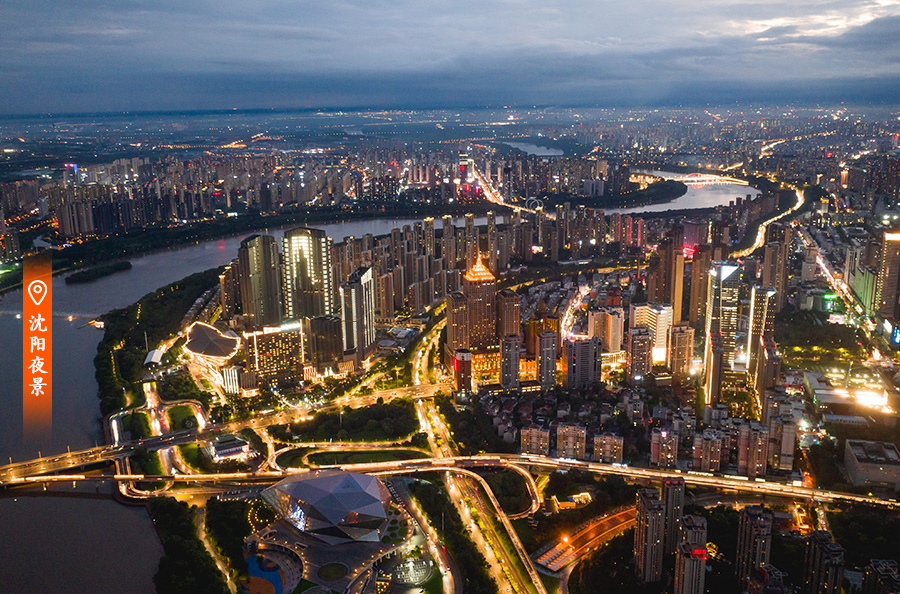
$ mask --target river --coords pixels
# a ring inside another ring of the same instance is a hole
[[[103,441],[92,361],[102,332],[84,323],[112,309],[127,306],[149,292],[193,273],[229,263],[236,256],[238,245],[249,234],[172,249],[132,258],[133,268],[86,284],[66,285],[62,276],[53,280],[54,320],[54,373],[53,432],[39,445],[27,448],[22,445],[21,348],[22,321],[14,315],[21,311],[21,291],[5,294],[0,302],[0,407],[0,461],[19,460],[66,451],[88,447]],[[0,578],[5,592],[63,592],[73,594],[104,592],[151,594],[155,591],[151,579],[162,551],[146,514],[140,508],[132,510],[110,500],[23,497],[0,499]],[[746,187],[707,186],[703,188],[689,188],[688,194],[671,203],[622,212],[714,207],[748,191]],[[313,225],[326,230],[337,242],[347,236],[380,235],[419,219],[377,219]],[[280,237],[284,230],[273,230],[270,234]],[[484,225],[485,218],[475,220]]]

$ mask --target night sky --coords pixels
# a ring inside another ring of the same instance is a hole
[[[530,105],[662,105],[740,102],[895,102],[900,96],[900,0],[855,1],[765,0],[641,0],[612,2],[600,0],[462,0],[457,2],[302,0],[159,0],[151,3],[122,0],[3,0],[0,10],[0,113],[295,107],[418,107]]]

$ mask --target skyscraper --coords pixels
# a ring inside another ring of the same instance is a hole
[[[589,312],[589,336],[600,338],[602,352],[620,352],[622,349],[624,330],[624,310],[620,307],[609,307],[603,307],[596,311]]]
[[[735,355],[735,346],[738,318],[738,311],[740,280],[739,268],[737,264],[725,262],[715,262],[710,272],[705,336],[707,347],[707,354],[705,358],[705,365],[708,369],[711,346],[710,337],[717,334],[721,336],[723,364],[726,369],[732,369]]]
[[[682,521],[685,491],[685,481],[680,478],[672,478],[663,480],[661,498],[665,505],[666,512],[665,525],[665,554],[670,554],[674,551],[682,536]]]
[[[658,494],[657,489],[640,489],[636,495],[636,520],[634,532],[634,541],[635,563],[638,580],[642,583],[658,582],[661,578],[664,545],[665,507]]]
[[[774,297],[776,312],[780,312],[785,306],[788,285],[789,267],[789,243],[774,242],[765,244],[764,251],[762,277],[762,285],[774,287],[776,293]]]
[[[838,594],[842,592],[844,550],[841,546],[833,541],[830,532],[818,530],[811,533],[808,538],[804,563],[804,578],[803,594]]]
[[[436,257],[435,246],[435,234],[434,221],[433,217],[428,217],[424,219],[424,254],[432,257]]]
[[[675,565],[674,594],[705,594],[705,585],[706,563],[708,556],[705,544],[701,546],[696,546],[686,542],[680,542],[675,551],[676,558]]]
[[[705,367],[706,378],[704,386],[705,396],[705,406],[717,405],[721,398],[722,388],[722,383],[724,379],[724,351],[722,337],[719,333],[707,336]]]
[[[501,362],[500,383],[504,390],[518,390],[520,386],[520,373],[521,339],[519,334],[508,334],[501,339]]]
[[[475,226],[473,214],[466,214],[464,218],[465,224],[465,246],[466,268],[470,269],[474,266],[476,261],[479,257],[479,253],[478,245],[479,241],[478,234],[478,228]]]
[[[370,355],[375,342],[374,305],[374,282],[372,269],[368,267],[361,267],[352,273],[347,282],[340,286],[342,309],[341,313],[343,341],[345,352],[353,352],[356,366],[361,367],[364,360]]]
[[[275,238],[267,235],[252,235],[242,241],[238,250],[238,282],[240,289],[243,312],[247,325],[257,327],[277,325],[281,323],[281,298],[280,259]]]
[[[900,320],[900,269],[900,229],[883,233],[879,267],[875,282],[874,309],[879,316],[895,322]]]
[[[307,319],[307,338],[308,358],[319,373],[333,372],[337,370],[339,365],[343,358],[342,324],[340,316],[333,315]]]
[[[550,331],[540,332],[538,339],[538,379],[543,390],[553,387],[556,383],[557,353],[557,333]]]
[[[566,388],[584,389],[593,385],[598,380],[600,365],[600,340],[596,338],[581,339],[571,338],[565,342],[566,370]]]
[[[772,535],[772,529],[773,517],[770,511],[760,506],[754,505],[743,508],[740,513],[738,536],[736,568],[736,576],[740,585],[744,586],[752,571],[769,563]]]
[[[336,314],[335,298],[334,271],[332,261],[332,241],[323,230],[311,228],[302,227],[286,231],[282,241],[283,270],[282,275],[282,292],[285,317],[295,319],[303,317],[309,318]]]
[[[482,262],[479,256],[473,265],[464,276],[464,291],[468,304],[468,313],[470,348],[475,350],[497,346],[496,284],[496,280],[494,276]]]
[[[746,351],[748,355],[747,371],[751,379],[751,385],[756,385],[757,366],[763,335],[769,335],[774,331],[773,322],[775,303],[774,299],[775,293],[774,287],[761,287],[753,285],[750,292],[750,307],[749,324]]]

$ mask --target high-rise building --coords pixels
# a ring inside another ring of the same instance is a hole
[[[450,358],[457,349],[469,349],[470,345],[468,307],[468,301],[465,295],[460,292],[454,292],[449,295],[447,302],[447,343],[446,347]],[[447,367],[451,364],[448,359]]]
[[[865,569],[863,581],[862,594],[896,594],[900,593],[900,572],[898,572],[898,564],[896,560],[884,560],[872,559]]]
[[[454,388],[456,392],[464,392],[469,393],[473,390],[472,381],[472,352],[466,349],[459,349],[454,352],[452,365],[454,382]]]
[[[712,247],[708,244],[702,244],[697,247],[693,256],[691,267],[691,280],[688,317],[690,325],[696,330],[701,332],[705,330],[705,317],[707,306],[708,278],[712,263]]]
[[[475,226],[473,214],[466,214],[464,218],[465,226],[464,231],[466,266],[466,270],[471,269],[479,258],[479,253],[478,245],[479,241],[478,234],[478,228]]]
[[[455,268],[457,259],[456,252],[455,229],[453,225],[452,216],[446,214],[442,219],[441,257],[445,260],[446,264],[449,269]]]
[[[705,584],[706,564],[708,556],[705,544],[701,546],[692,545],[686,542],[680,542],[675,551],[676,558],[675,565],[674,594],[705,594]]]
[[[566,387],[570,389],[584,389],[593,385],[599,377],[600,363],[600,340],[596,338],[581,339],[571,338],[565,342],[566,371]]]
[[[313,317],[307,320],[307,341],[308,359],[319,373],[333,372],[337,370],[339,365],[343,358],[343,347],[341,318],[336,315]]]
[[[875,312],[884,319],[895,321],[900,321],[900,230],[885,231],[882,238],[881,253],[877,275],[875,279],[875,288],[873,301]]]
[[[747,371],[751,379],[751,385],[756,385],[757,367],[762,337],[771,334],[774,330],[773,318],[775,311],[775,287],[761,287],[753,285],[750,292],[750,305],[749,326],[747,334],[747,345],[746,350],[748,357]]]
[[[464,275],[464,291],[468,304],[469,337],[471,350],[479,350],[497,346],[496,278],[482,262],[480,257],[477,257],[475,263]]]
[[[741,425],[738,438],[738,473],[752,478],[765,476],[767,467],[769,435],[767,427],[760,425],[754,421]]]
[[[697,471],[708,472],[717,472],[720,467],[720,462],[722,457],[723,441],[722,435],[718,432],[712,429],[705,429],[703,433],[699,433],[694,436],[693,449],[693,469]]]
[[[668,337],[669,331],[673,324],[673,309],[671,305],[658,303],[646,303],[642,304],[631,304],[630,309],[629,327],[644,327],[649,329],[653,338],[652,355],[653,362],[665,362],[667,358]]]
[[[285,382],[295,382],[303,379],[303,334],[300,324],[293,322],[282,326],[264,328],[258,331],[243,333],[243,344],[248,371],[255,372],[260,381],[265,384],[277,384]]]
[[[652,350],[653,338],[650,330],[644,327],[634,327],[629,328],[626,346],[626,380],[628,384],[633,386],[641,384],[644,378],[652,369]]]
[[[740,513],[738,533],[736,568],[736,576],[740,584],[744,585],[753,571],[768,564],[770,559],[773,517],[771,511],[756,505],[744,507]]]
[[[520,433],[521,445],[521,453],[526,454],[549,455],[551,435],[549,429],[533,424],[522,428]]]
[[[291,319],[308,318],[336,314],[334,271],[332,260],[332,241],[323,230],[311,228],[302,227],[286,231],[282,240],[282,295],[284,307],[284,316]]]
[[[424,224],[424,253],[429,256],[436,257],[435,246],[435,234],[434,221],[433,217],[426,217],[423,222]]]
[[[695,547],[705,547],[707,542],[707,520],[701,516],[691,515],[682,516],[680,542],[686,542]]]
[[[567,458],[581,460],[586,459],[586,440],[587,432],[584,426],[571,423],[562,423],[557,426],[556,435],[556,453],[557,457]]]
[[[764,249],[762,276],[762,285],[775,288],[774,302],[776,313],[782,310],[786,302],[786,295],[788,286],[789,268],[789,244],[782,242],[774,242],[765,244]]]
[[[844,550],[841,546],[833,541],[830,532],[818,530],[813,532],[808,536],[804,565],[804,581],[803,594],[838,594],[842,592]]]
[[[669,333],[668,362],[668,367],[672,374],[673,380],[677,383],[684,383],[688,380],[690,376],[694,353],[694,329],[683,322],[671,327]]]
[[[504,390],[518,390],[520,386],[520,362],[522,347],[522,343],[519,334],[511,334],[504,336],[501,340],[501,360],[500,383]]]
[[[556,385],[557,355],[557,333],[550,331],[540,332],[538,339],[538,359],[537,363],[538,369],[538,379],[542,389],[546,390]]]
[[[662,468],[676,468],[678,457],[678,435],[670,430],[658,427],[656,427],[651,431],[650,460],[651,465],[658,466]]]
[[[685,481],[680,478],[670,478],[663,481],[660,499],[664,502],[666,511],[665,528],[665,554],[670,554],[674,551],[682,536],[682,519],[684,506],[685,488]]]
[[[636,495],[636,520],[634,532],[634,546],[636,571],[638,580],[642,583],[658,582],[661,578],[664,546],[665,507],[656,489],[640,489]]]
[[[600,339],[602,352],[618,352],[622,350],[624,330],[624,311],[622,307],[607,306],[595,311],[589,312],[589,335]]]
[[[594,446],[593,460],[605,463],[620,463],[623,461],[624,441],[622,437],[614,434],[604,433],[605,434],[595,435],[593,444]]]
[[[512,334],[520,335],[521,329],[521,316],[520,312],[521,304],[521,299],[517,293],[507,289],[497,292],[497,310],[498,314],[497,327],[497,332],[498,336],[503,337]]]
[[[240,289],[243,312],[247,325],[253,327],[273,326],[281,324],[281,301],[280,259],[275,238],[267,235],[252,235],[242,241],[238,250],[238,285]]]
[[[757,364],[754,386],[758,394],[762,394],[766,390],[774,387],[779,383],[781,374],[782,359],[777,349],[777,345],[772,338],[768,336],[760,337],[761,346],[759,350],[760,355]]]
[[[341,314],[342,324],[342,333],[345,352],[353,352],[357,368],[361,367],[364,360],[370,356],[375,343],[374,302],[374,281],[372,269],[368,267],[360,267],[350,275],[347,282],[340,286],[342,310]]]
[[[651,297],[652,300],[660,301],[672,305],[672,320],[676,323],[682,320],[683,287],[684,275],[683,228],[677,224],[660,244],[658,249],[662,265],[663,284],[658,298]]]
[[[721,335],[723,364],[725,369],[732,369],[735,355],[735,345],[738,322],[738,314],[740,279],[740,267],[736,264],[725,262],[715,262],[709,274],[709,284],[705,334],[707,349],[704,364],[708,371],[711,346],[710,336]]]

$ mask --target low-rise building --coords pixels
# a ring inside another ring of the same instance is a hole
[[[844,461],[848,476],[852,483],[858,486],[870,484],[887,486],[893,489],[900,489],[900,453],[893,443],[857,440],[848,439],[845,444]]]

